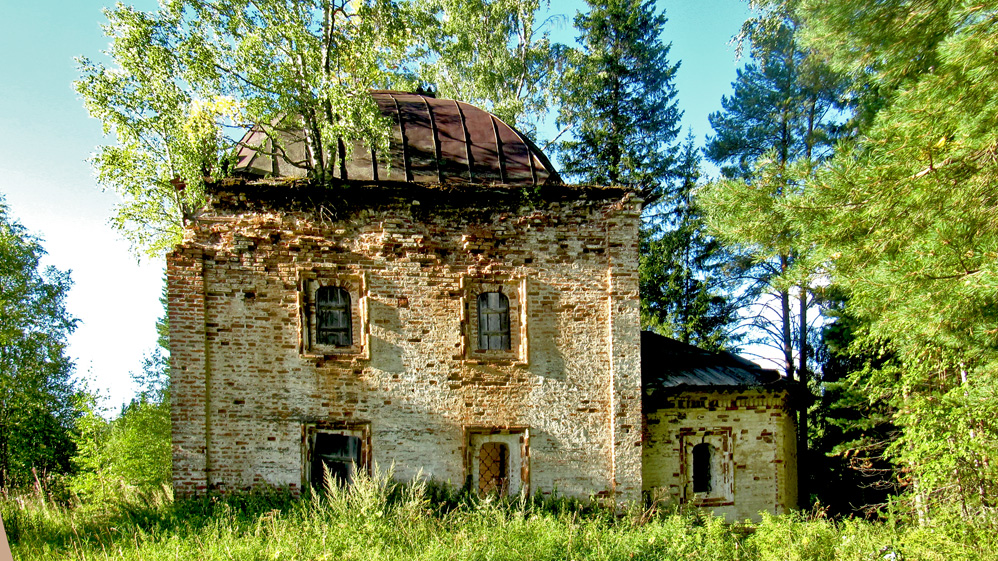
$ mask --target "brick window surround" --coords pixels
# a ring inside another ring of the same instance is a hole
[[[369,331],[369,319],[366,275],[332,268],[316,268],[300,271],[298,287],[299,319],[299,351],[302,356],[310,358],[334,357],[369,359],[368,335]],[[334,327],[330,321],[330,317],[343,316],[345,312],[349,313],[346,326],[342,317],[337,317]]]
[[[494,427],[486,426],[465,426],[465,466],[468,484],[473,491],[483,495],[497,492],[509,495],[516,495],[530,492],[529,445],[529,429],[523,426]]]
[[[529,362],[527,296],[527,280],[523,278],[489,276],[487,277],[463,277],[460,282],[463,295],[461,305],[461,328],[463,355],[467,363],[509,363],[526,366]],[[498,325],[481,325],[481,321],[488,321],[492,319]],[[500,308],[505,308],[506,317],[500,320]],[[501,337],[508,329],[508,340]],[[498,343],[494,345],[486,343],[490,341]]]
[[[735,467],[733,461],[733,430],[730,426],[710,429],[680,431],[681,451],[681,471],[684,475],[683,502],[697,506],[712,507],[734,505],[734,481]],[[709,477],[707,481],[701,480],[704,476]],[[702,465],[703,461],[709,461],[708,465]]]
[[[335,437],[346,437],[339,440],[344,444],[349,443],[349,450],[352,456],[350,465],[337,466],[348,473],[348,480],[342,483],[349,484],[356,473],[361,471],[370,475],[372,463],[371,438],[371,424],[366,421],[320,421],[302,424],[302,489],[315,488],[322,482],[323,474],[314,472],[322,465],[316,452],[320,454],[325,451],[316,448],[323,445],[323,440],[335,441]],[[338,457],[333,459],[345,464],[347,459]],[[332,474],[342,477],[345,473],[337,473]],[[333,456],[337,455],[334,449]]]

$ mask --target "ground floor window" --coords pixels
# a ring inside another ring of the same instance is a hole
[[[466,427],[467,460],[466,464],[470,487],[482,495],[494,494],[513,495],[529,491],[529,435],[526,427]]]
[[[734,439],[732,427],[717,427],[713,429],[702,430],[680,429],[680,436],[682,453],[680,471],[684,476],[683,502],[701,506],[721,506],[734,504],[734,482],[735,468],[733,460]]]
[[[325,489],[328,485],[349,486],[354,480],[359,470],[368,470],[370,451],[370,434],[369,425],[365,423],[346,423],[329,422],[306,425],[304,429],[304,449],[303,482],[315,490]]]

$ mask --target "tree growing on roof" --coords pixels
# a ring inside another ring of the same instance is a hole
[[[112,222],[139,249],[155,255],[175,245],[183,224],[196,219],[203,204],[203,182],[228,176],[236,133],[256,124],[266,132],[274,152],[282,155],[284,133],[303,134],[307,149],[303,160],[294,163],[322,181],[341,156],[338,139],[360,140],[381,155],[389,154],[390,126],[367,92],[381,88],[414,90],[426,80],[442,80],[448,69],[475,69],[458,82],[443,83],[438,89],[475,98],[508,112],[514,120],[539,108],[542,85],[533,82],[516,87],[546,62],[547,39],[533,37],[533,15],[540,3],[534,0],[466,0],[443,2],[407,2],[391,0],[237,0],[222,3],[200,0],[169,0],[157,11],[147,13],[122,5],[106,10],[110,65],[81,57],[76,88],[91,115],[100,120],[113,143],[99,147],[91,159],[99,184],[120,194],[123,200]],[[448,15],[487,13],[497,15],[508,7],[516,16],[503,16],[489,34],[474,21],[458,26]],[[498,57],[509,62],[490,69],[485,66]]]
[[[435,86],[439,96],[468,102],[480,106],[529,136],[534,138],[538,122],[553,104],[553,81],[562,46],[551,42],[548,24],[553,16],[542,22],[536,21],[540,8],[550,6],[546,0],[421,0],[421,4],[433,15],[437,25],[427,26],[421,45],[430,55],[419,62],[419,75],[422,80]]]

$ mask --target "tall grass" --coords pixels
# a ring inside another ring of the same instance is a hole
[[[332,485],[329,492],[301,499],[276,491],[172,501],[168,488],[145,494],[124,492],[111,505],[59,505],[41,494],[0,500],[0,507],[16,559],[269,560],[508,560],[758,560],[762,561],[827,560],[887,561],[995,558],[998,542],[994,532],[950,524],[943,527],[917,527],[898,522],[835,521],[811,516],[766,517],[751,531],[696,512],[674,513],[636,510],[624,513],[592,502],[521,497],[508,500],[475,497],[417,481],[402,486],[385,473],[358,478],[348,491]]]

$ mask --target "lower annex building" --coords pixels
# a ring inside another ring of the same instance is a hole
[[[235,177],[207,187],[208,206],[167,259],[172,370],[174,486],[178,496],[272,485],[301,491],[320,482],[323,467],[347,482],[355,471],[392,466],[402,481],[418,475],[483,492],[610,496],[619,501],[658,500],[700,505],[732,520],[756,517],[759,510],[780,513],[796,505],[796,442],[791,383],[732,354],[709,353],[639,329],[638,236],[641,202],[626,188],[564,185],[548,160],[529,140],[488,112],[460,102],[397,92],[372,92],[381,109],[395,123],[395,144],[390,165],[359,149],[340,162],[332,186],[314,186],[293,163],[306,148],[299,138],[284,138],[282,159],[258,129],[247,134]]]

